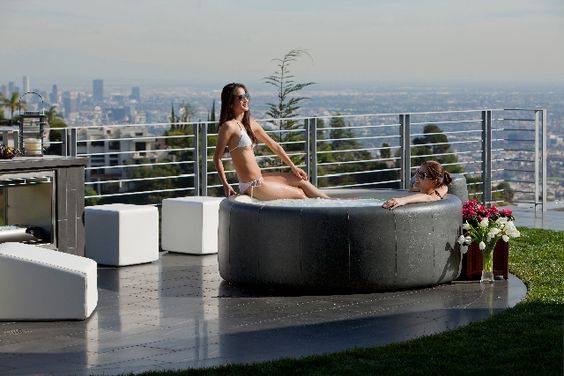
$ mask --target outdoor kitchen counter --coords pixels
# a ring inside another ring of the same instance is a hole
[[[84,223],[83,219],[84,207],[84,172],[87,162],[86,158],[54,156],[45,156],[41,157],[18,157],[7,160],[0,160],[0,180],[8,180],[13,177],[20,178],[28,174],[44,173],[53,177],[52,188],[49,195],[37,195],[30,191],[24,192],[24,188],[13,187],[7,186],[4,190],[9,189],[12,193],[4,194],[0,204],[6,205],[16,212],[13,220],[6,219],[5,225],[36,226],[47,227],[47,231],[52,234],[52,242],[45,245],[63,252],[84,256]],[[40,224],[34,223],[36,217],[34,213],[38,207],[52,208],[42,212],[40,216],[45,217],[45,211],[51,212],[49,220],[42,220]],[[51,205],[40,202],[36,202],[41,205],[33,205],[29,200],[52,200]],[[21,193],[15,191],[19,189]],[[45,224],[50,222],[50,226]]]
[[[87,158],[68,157],[56,156],[44,156],[42,157],[16,157],[12,159],[6,159],[0,160],[0,172],[8,171],[15,172],[18,170],[43,169],[49,169],[74,166],[86,166],[88,161]]]

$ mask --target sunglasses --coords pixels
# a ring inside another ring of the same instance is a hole
[[[246,93],[240,95],[236,95],[236,98],[240,101],[244,100],[245,99],[250,100],[250,94]]]
[[[422,180],[427,179],[425,178],[431,179],[431,177],[425,172],[418,170],[415,173],[416,178],[418,178]]]

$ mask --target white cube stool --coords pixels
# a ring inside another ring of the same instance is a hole
[[[206,254],[217,253],[218,245],[219,206],[223,198],[204,196],[172,198],[163,200],[162,209],[162,245],[163,250],[182,253],[199,254]]]
[[[158,209],[151,205],[113,204],[85,207],[86,256],[95,260],[100,264],[117,266],[121,266],[152,262],[159,259],[159,224]]]
[[[98,301],[97,278],[97,267],[96,262],[88,258],[21,243],[9,243],[0,244],[0,320],[43,320],[86,319],[93,313]]]

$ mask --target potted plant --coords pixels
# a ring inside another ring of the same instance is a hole
[[[516,228],[514,222],[514,218],[510,209],[504,209],[500,210],[494,205],[487,207],[479,203],[475,198],[465,203],[463,207],[463,234],[459,237],[458,242],[461,246],[463,253],[467,251],[469,244],[476,243],[482,256],[482,272],[480,281],[483,283],[490,283],[494,281],[493,268],[493,255],[496,244],[500,239],[506,243],[512,238],[520,237],[520,233]]]

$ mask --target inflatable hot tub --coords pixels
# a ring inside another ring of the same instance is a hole
[[[462,224],[462,200],[455,194],[467,195],[466,186],[459,182],[457,189],[442,200],[429,203],[411,204],[389,210],[381,208],[382,202],[391,197],[409,194],[402,190],[356,189],[332,190],[325,191],[336,200],[281,200],[266,202],[230,198],[221,202],[219,218],[219,269],[221,277],[232,284],[271,288],[325,291],[372,291],[406,289],[435,285],[455,280],[460,273],[461,255],[456,241]]]

